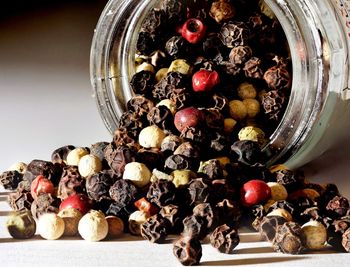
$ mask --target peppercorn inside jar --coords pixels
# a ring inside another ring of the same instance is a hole
[[[258,143],[264,154],[262,162],[269,165],[283,162],[291,168],[301,166],[327,150],[339,137],[346,118],[338,114],[350,114],[346,93],[342,88],[347,87],[347,63],[342,56],[347,55],[347,44],[341,35],[341,25],[337,22],[330,28],[321,23],[320,14],[331,7],[323,3],[314,6],[308,1],[303,5],[286,0],[287,6],[275,0],[258,1],[231,0],[185,1],[126,1],[110,1],[100,19],[93,42],[91,64],[92,80],[98,105],[103,119],[112,133],[122,127],[136,139],[143,128],[155,125],[167,135],[172,134],[199,143],[201,147],[209,148],[204,153],[221,153],[236,141],[253,141]],[[323,21],[337,21],[338,14],[333,11]],[[186,109],[196,109],[195,114],[184,115]],[[302,16],[295,16],[301,12]]]

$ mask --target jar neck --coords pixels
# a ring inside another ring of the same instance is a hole
[[[313,135],[330,94],[333,90],[339,92],[347,87],[346,78],[348,64],[347,59],[347,44],[344,33],[332,6],[332,1],[296,0],[264,0],[273,11],[283,27],[289,44],[293,67],[293,81],[289,103],[283,118],[275,131],[270,138],[270,143],[263,149],[269,159],[268,164],[272,164],[276,162],[285,162],[299,152],[301,147],[307,142],[309,137]]]

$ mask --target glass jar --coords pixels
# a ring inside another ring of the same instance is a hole
[[[284,29],[290,47],[293,69],[293,80],[289,103],[283,118],[274,133],[270,136],[269,141],[263,150],[269,158],[267,164],[284,163],[291,168],[299,167],[316,158],[332,146],[336,141],[341,139],[349,125],[350,104],[349,79],[350,23],[350,0],[265,0],[266,4],[272,9]],[[130,79],[135,72],[134,60],[137,37],[141,24],[150,9],[160,3],[155,0],[110,0],[103,11],[95,31],[91,52],[91,79],[97,104],[103,120],[112,134],[118,125],[118,119],[125,109],[125,104],[132,95],[132,91],[129,85]]]

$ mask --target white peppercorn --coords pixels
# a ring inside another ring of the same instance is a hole
[[[101,211],[91,210],[91,211],[83,216],[80,220],[78,226],[78,231],[82,238],[88,241],[93,241],[91,242],[99,241],[103,239],[107,236],[108,232],[108,224],[106,219],[104,215]]]
[[[94,174],[102,170],[102,163],[100,159],[97,156],[90,154],[82,157],[79,162],[78,166],[79,174],[80,172],[81,176],[86,177]]]
[[[78,166],[80,159],[84,156],[89,154],[89,153],[86,148],[78,147],[69,152],[67,156],[67,165],[76,166]]]
[[[286,189],[283,185],[276,182],[269,182],[266,184],[270,187],[271,191],[271,199],[276,200],[274,201],[282,200],[286,200],[288,196],[288,193]]]
[[[75,236],[78,232],[78,226],[79,222],[82,217],[82,213],[78,210],[73,208],[68,208],[61,210],[58,214],[58,216],[62,218],[64,220],[65,224],[65,229],[63,235],[66,236]]]
[[[7,169],[10,171],[16,171],[22,174],[24,174],[26,172],[27,168],[27,164],[23,162],[18,162],[13,164]]]
[[[123,175],[123,179],[127,180],[131,180],[135,185],[139,187],[143,187],[147,185],[150,181],[152,174],[145,164],[137,162],[132,162],[125,165],[125,169]]]
[[[136,235],[141,235],[141,225],[146,222],[149,217],[150,217],[149,214],[143,211],[136,211],[131,214],[130,214],[128,222],[129,222],[129,230],[131,234]]]
[[[56,214],[54,213],[48,213],[41,215],[38,220],[37,227],[39,233],[41,237],[45,238],[43,239],[54,240],[58,239],[63,235],[65,228],[65,223],[63,219]]]
[[[161,148],[161,144],[166,135],[165,135],[164,131],[155,125],[151,125],[141,130],[140,134],[139,135],[139,143],[142,147],[147,148]]]

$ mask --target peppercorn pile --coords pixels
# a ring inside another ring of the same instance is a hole
[[[338,249],[350,252],[350,202],[342,196],[334,184],[321,185],[309,183],[299,171],[292,171],[281,165],[269,168],[263,164],[267,161],[261,149],[281,119],[288,100],[291,83],[290,59],[284,34],[274,15],[263,2],[254,0],[186,1],[164,0],[159,7],[151,10],[141,26],[137,41],[136,72],[129,82],[135,94],[127,103],[127,110],[121,117],[111,142],[99,142],[89,147],[64,146],[53,151],[50,161],[34,160],[28,164],[18,163],[0,175],[0,183],[6,189],[13,190],[8,201],[15,213],[8,218],[7,227],[13,238],[31,238],[37,230],[44,239],[52,239],[79,234],[84,240],[93,241],[116,238],[124,232],[140,236],[154,243],[165,243],[169,234],[178,236],[172,247],[174,255],[184,265],[199,264],[202,254],[202,243],[208,242],[221,253],[232,253],[240,241],[238,231],[241,221],[250,220],[253,228],[280,253],[299,254],[306,250],[319,250],[328,244]]]

